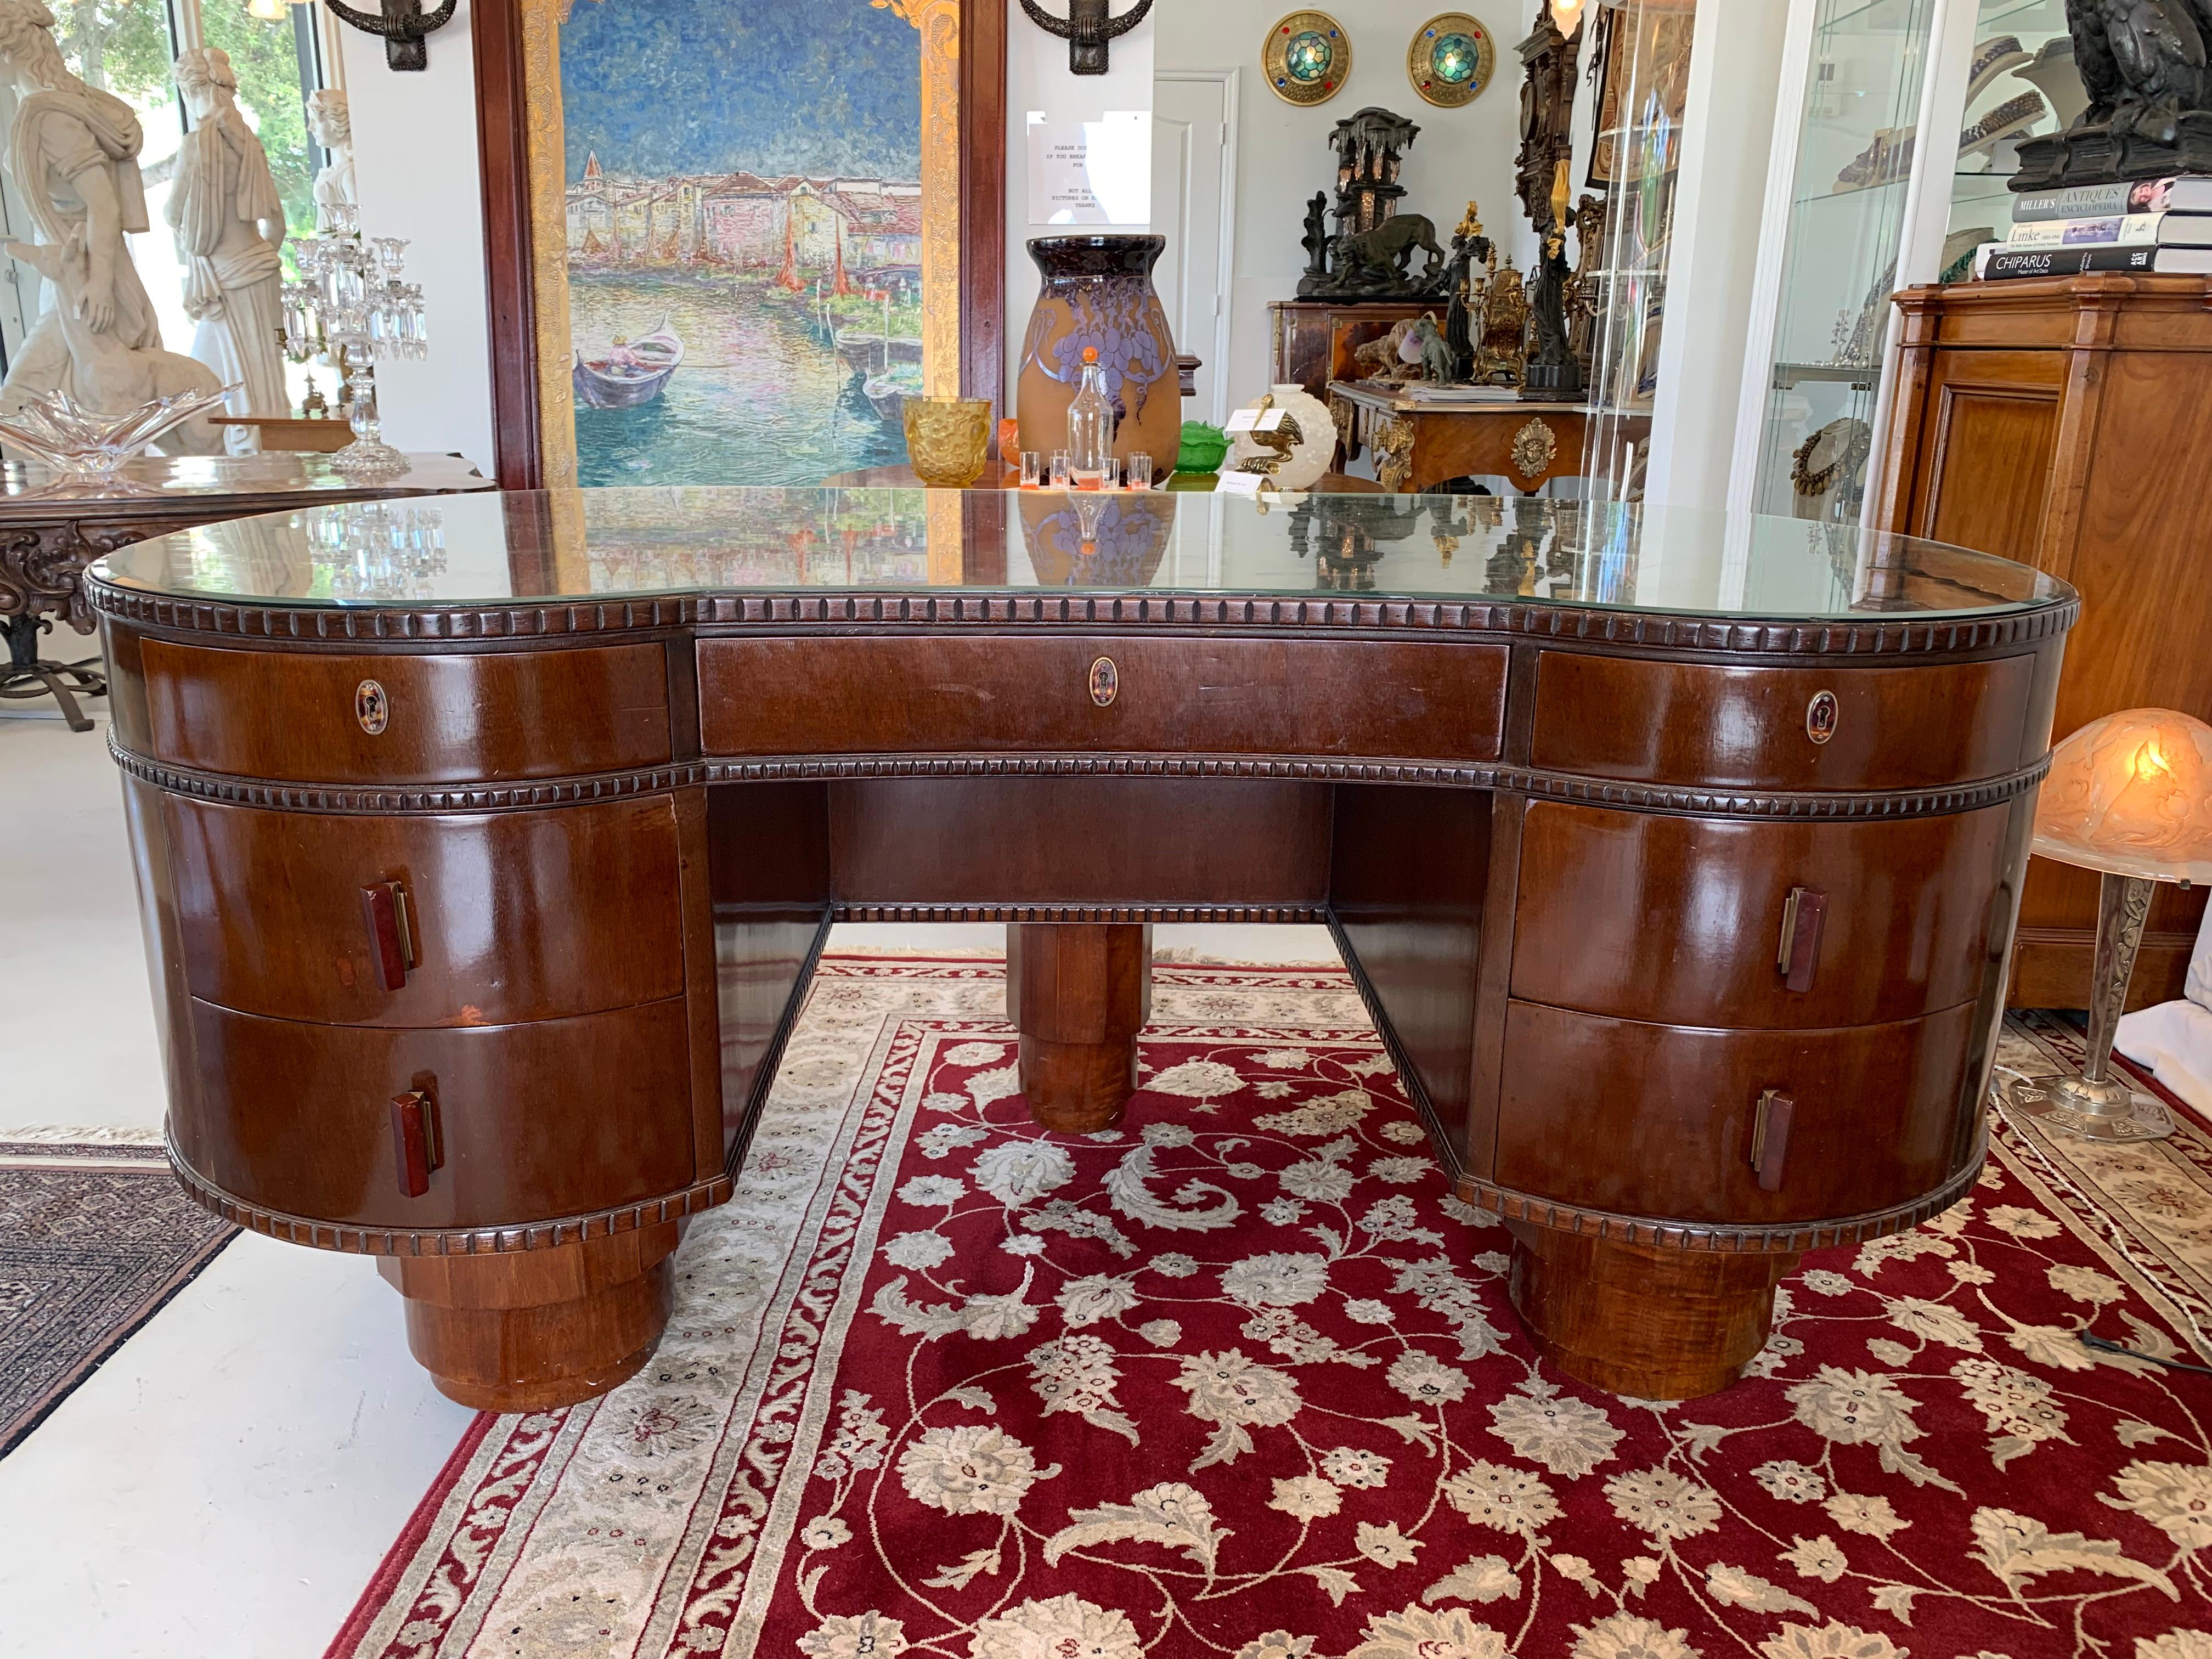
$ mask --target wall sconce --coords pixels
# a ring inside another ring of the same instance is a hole
[[[1564,39],[1574,39],[1582,20],[1585,0],[1549,0],[1550,13],[1555,27]]]
[[[382,0],[382,15],[362,12],[338,0],[323,0],[329,12],[349,25],[386,40],[388,68],[398,71],[427,70],[427,35],[452,21],[458,0],[445,0],[434,13],[424,13],[420,0]]]
[[[1070,15],[1063,19],[1045,11],[1036,0],[1021,0],[1024,12],[1041,29],[1070,41],[1070,72],[1078,75],[1103,75],[1109,71],[1109,41],[1133,29],[1149,12],[1154,0],[1139,0],[1132,10],[1116,18],[1109,15],[1110,0],[1069,0]]]

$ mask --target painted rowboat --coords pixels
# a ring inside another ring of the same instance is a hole
[[[611,356],[586,362],[579,350],[575,355],[572,377],[577,401],[593,408],[609,409],[638,407],[659,396],[684,358],[684,346],[664,317],[656,329],[629,344],[630,362],[617,363]]]

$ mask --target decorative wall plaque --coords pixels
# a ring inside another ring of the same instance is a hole
[[[1485,26],[1470,14],[1448,11],[1431,19],[1416,33],[1408,49],[1407,74],[1413,88],[1429,103],[1444,108],[1463,107],[1486,89],[1493,77],[1496,60],[1495,43]]]
[[[1333,17],[1323,12],[1303,9],[1284,17],[1272,29],[1263,46],[1263,70],[1269,85],[1285,100],[1304,107],[1328,102],[1341,88],[1351,70],[1352,57],[1349,36]]]

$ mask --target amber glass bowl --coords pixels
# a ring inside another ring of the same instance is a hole
[[[904,399],[902,414],[910,464],[925,485],[960,489],[975,483],[985,471],[991,433],[992,404],[988,399],[909,397]]]

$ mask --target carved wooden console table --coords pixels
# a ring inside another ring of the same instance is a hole
[[[1533,493],[1553,479],[1582,476],[1591,410],[1583,404],[1500,402],[1460,405],[1421,401],[1402,386],[1365,381],[1336,381],[1328,386],[1328,395],[1347,463],[1371,447],[1377,477],[1390,489],[1421,492],[1466,477],[1501,476],[1522,493]],[[1648,433],[1649,415],[1622,417],[1624,435],[1640,445]]]
[[[38,641],[58,618],[82,634],[91,634],[95,622],[82,593],[82,572],[93,559],[129,544],[201,524],[301,507],[315,503],[493,489],[493,484],[458,458],[416,455],[407,473],[372,482],[343,477],[320,455],[272,453],[237,458],[145,458],[126,464],[112,483],[94,490],[59,484],[44,467],[10,461],[0,465],[0,634],[8,642],[10,661],[0,672],[0,697],[55,696],[73,730],[90,731],[76,697],[102,695],[106,682],[92,660],[71,664],[41,660]]]
[[[659,1338],[684,1218],[726,1198],[827,927],[837,919],[1005,919],[1025,1092],[1048,1128],[1097,1128],[1121,1111],[1146,1003],[1146,925],[1162,919],[1320,920],[1331,926],[1460,1194],[1511,1226],[1514,1301],[1542,1349],[1571,1375],[1644,1398],[1724,1388],[1766,1337],[1774,1284],[1803,1250],[1910,1226],[1963,1194],[1983,1161],[1984,1095],[2071,593],[2055,580],[1981,554],[1831,526],[1489,498],[1311,496],[1302,515],[1245,499],[839,490],[664,490],[441,501],[447,568],[408,596],[334,601],[319,519],[362,507],[216,526],[111,555],[88,582],[107,629],[115,721],[169,1061],[171,1154],[188,1188],[217,1212],[275,1237],[375,1256],[404,1297],[412,1350],[457,1400],[509,1410],[588,1397],[638,1369]]]

